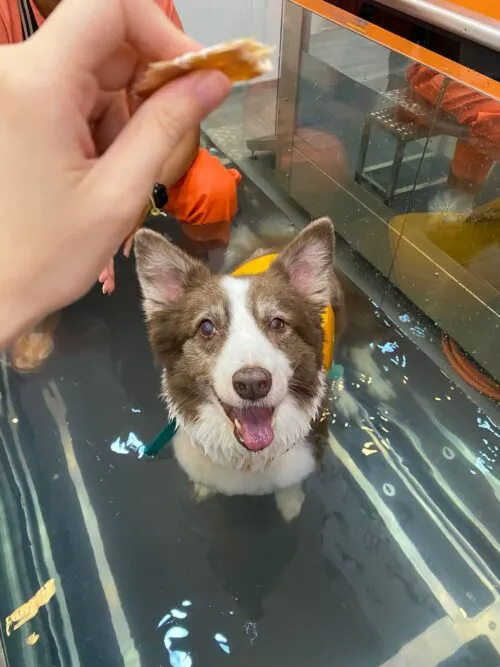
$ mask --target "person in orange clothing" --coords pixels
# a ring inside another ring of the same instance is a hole
[[[446,81],[446,76],[416,62],[407,69],[407,80],[412,91],[434,106],[439,105],[440,110],[453,116],[460,124],[468,127],[470,132],[469,139],[458,140],[450,168],[449,183],[451,190],[460,200],[460,195],[467,195],[461,199],[472,204],[473,195],[477,193],[487,177],[494,161],[500,158],[500,103],[458,82],[451,80]],[[477,145],[481,140],[485,144],[479,151]]]
[[[169,179],[159,176],[159,182],[167,189],[168,201],[164,209],[179,221],[185,229],[194,229],[201,225],[213,228],[216,236],[220,235],[219,227],[224,226],[225,236],[237,209],[237,186],[242,177],[235,169],[226,169],[217,158],[200,146],[200,128],[187,134],[171,155],[165,169]],[[31,36],[58,4],[60,0],[0,0],[0,44],[16,44]],[[10,352],[11,366],[21,371],[35,371],[52,352],[54,331],[58,321],[56,316],[48,318],[19,338],[13,345]],[[103,293],[111,293],[115,287],[113,264],[112,260],[101,272],[99,279],[103,284]],[[182,24],[172,0],[155,0],[168,18],[182,30]],[[116,114],[128,114],[132,104],[117,99]],[[131,243],[126,244],[126,254],[130,253]]]
[[[440,110],[450,114],[461,124],[469,128],[470,132],[469,140],[458,140],[450,169],[447,192],[438,194],[428,207],[434,211],[450,210],[456,213],[472,210],[473,197],[479,190],[487,177],[494,161],[500,159],[500,102],[492,99],[456,81],[446,80],[445,76],[434,70],[418,63],[414,63],[406,70],[406,79],[412,91],[434,106],[439,105]],[[361,0],[343,0],[342,8],[399,36],[418,43],[417,35],[418,27],[403,16]],[[395,51],[389,50],[389,81],[394,80],[400,88],[399,75],[398,69],[402,57]],[[433,36],[436,45],[441,42],[440,34],[436,32]],[[486,145],[478,151],[478,144],[483,140]],[[443,86],[447,86],[443,94]],[[405,112],[402,116],[410,116]]]

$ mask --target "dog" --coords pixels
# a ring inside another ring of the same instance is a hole
[[[194,485],[196,498],[203,499],[215,493],[229,495],[254,495],[275,494],[278,509],[287,521],[299,516],[304,499],[302,481],[315,470],[320,453],[312,427],[319,417],[326,386],[322,352],[323,336],[321,316],[330,303],[337,318],[343,305],[342,291],[334,269],[335,241],[333,224],[324,217],[312,223],[291,240],[264,273],[244,276],[212,275],[206,266],[151,230],[142,229],[135,238],[136,265],[150,344],[162,370],[162,395],[171,418],[175,418],[179,426],[173,442],[176,459]]]

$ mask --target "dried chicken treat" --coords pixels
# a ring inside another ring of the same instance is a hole
[[[192,71],[205,70],[218,70],[222,72],[233,82],[246,81],[259,76],[271,70],[272,66],[268,57],[274,48],[261,44],[251,39],[239,39],[220,44],[216,46],[185,54],[169,61],[162,61],[151,63],[142,78],[138,83],[134,91],[140,98],[147,98],[160,88],[171,81]]]

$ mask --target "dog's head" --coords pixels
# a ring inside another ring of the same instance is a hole
[[[281,253],[265,273],[246,277],[220,276],[212,275],[208,268],[150,230],[142,230],[136,236],[135,249],[138,275],[144,298],[144,306],[151,345],[163,369],[163,393],[170,412],[188,432],[194,444],[215,462],[239,468],[259,469],[307,435],[324,393],[324,379],[322,369],[322,342],[321,313],[330,302],[334,276],[334,233],[332,223],[326,218],[308,225]]]

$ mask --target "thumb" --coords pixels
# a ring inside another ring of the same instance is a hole
[[[217,70],[191,73],[174,81],[158,91],[143,103],[102,157],[97,160],[89,174],[91,192],[101,192],[107,199],[106,204],[115,206],[131,215],[141,210],[153,184],[169,156],[187,132],[199,126],[200,122],[224,100],[231,88],[229,80]]]

